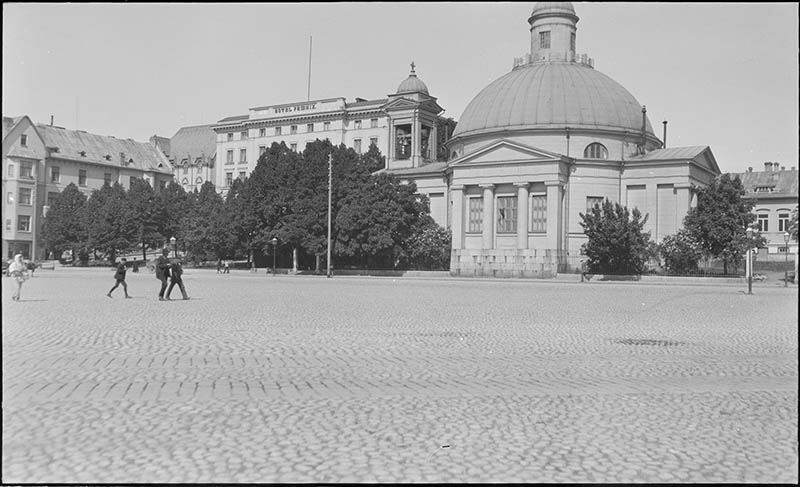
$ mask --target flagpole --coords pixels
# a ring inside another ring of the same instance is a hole
[[[310,36],[309,51],[308,74],[308,84],[307,101],[310,101],[310,96],[311,76],[311,68],[312,54],[312,50],[313,36]]]

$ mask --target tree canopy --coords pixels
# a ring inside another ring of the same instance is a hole
[[[650,253],[650,233],[642,231],[647,220],[647,214],[643,218],[637,207],[631,211],[618,203],[613,203],[606,199],[602,205],[595,205],[587,214],[579,213],[582,220],[580,224],[588,238],[587,242],[583,244],[582,248],[588,259],[587,265],[589,272],[607,274],[630,274],[637,275],[643,273]]]

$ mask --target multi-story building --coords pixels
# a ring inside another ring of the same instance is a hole
[[[216,180],[218,190],[225,193],[236,178],[244,178],[253,170],[260,156],[275,142],[283,142],[293,150],[302,151],[308,143],[318,139],[328,139],[335,145],[344,144],[359,153],[367,151],[370,145],[375,145],[387,159],[387,168],[419,168],[436,163],[439,138],[437,131],[443,109],[436,103],[436,98],[429,95],[427,86],[417,78],[413,62],[411,72],[394,93],[383,99],[368,100],[359,98],[349,103],[342,97],[255,107],[250,109],[248,114],[224,118],[212,127],[216,135],[216,150],[218,157]]]
[[[756,227],[761,235],[767,239],[767,249],[759,249],[757,261],[768,261],[787,259],[794,260],[797,253],[797,243],[789,238],[788,245],[784,235],[788,233],[790,218],[793,210],[798,207],[798,172],[796,167],[787,170],[776,162],[764,162],[764,171],[753,171],[751,167],[747,172],[735,174],[741,180],[746,192],[745,197],[755,201]]]
[[[209,182],[216,185],[216,172],[215,168],[216,156],[216,134],[213,129],[213,125],[199,125],[195,126],[182,127],[174,134],[172,138],[165,141],[154,140],[155,136],[151,138],[151,143],[156,142],[158,146],[167,148],[162,150],[167,156],[172,166],[175,180],[187,191],[199,190],[204,183]]]
[[[27,115],[13,118],[3,116],[3,172],[2,187],[6,197],[2,216],[4,223],[2,252],[8,259],[16,253],[21,253],[28,258],[45,259],[50,256],[39,240],[40,231],[50,205],[66,186],[73,183],[87,195],[106,184],[118,182],[128,189],[133,178],[145,179],[157,192],[173,178],[169,162],[162,152],[150,144],[127,139],[92,134],[78,130],[70,130],[52,125],[34,124]]]

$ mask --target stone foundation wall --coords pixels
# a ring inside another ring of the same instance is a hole
[[[566,262],[564,253],[553,250],[515,249],[453,249],[451,253],[451,262],[450,275],[454,277],[485,277],[508,278],[554,278]]]

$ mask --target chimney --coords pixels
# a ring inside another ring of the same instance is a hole
[[[665,120],[661,123],[663,123],[663,148],[666,148],[667,134],[667,123],[669,123]]]
[[[771,162],[765,162],[764,164],[765,168],[765,172],[771,172],[773,169],[773,163]]]
[[[54,117],[55,116],[51,115],[50,124],[51,128],[54,124]]]
[[[752,167],[748,167],[748,171],[746,172],[752,172],[753,170],[753,168]]]
[[[641,153],[643,154],[645,153],[646,137],[646,106],[642,105],[642,115],[641,138]]]

